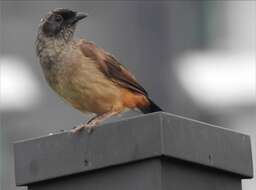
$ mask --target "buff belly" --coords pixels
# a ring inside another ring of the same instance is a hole
[[[96,63],[91,60],[86,58],[82,58],[84,62],[79,64],[74,62],[64,63],[55,70],[55,80],[53,83],[49,82],[51,87],[67,102],[80,111],[86,113],[94,113],[99,114],[111,111],[120,111],[123,109],[122,98],[120,88],[117,87],[115,83],[108,79],[106,77],[97,67]]]

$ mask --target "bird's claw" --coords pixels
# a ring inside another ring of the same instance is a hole
[[[93,132],[94,128],[95,127],[89,126],[91,127],[86,127],[86,129],[89,135],[90,134]]]
[[[84,129],[86,129],[89,134],[91,134],[93,131],[95,127],[95,125],[89,124],[81,124],[80,126],[76,127],[75,127],[72,129],[71,130],[72,133],[76,133]]]

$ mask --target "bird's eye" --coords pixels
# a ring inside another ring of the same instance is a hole
[[[61,15],[56,15],[55,17],[55,21],[60,23],[60,21],[61,23],[63,19]]]

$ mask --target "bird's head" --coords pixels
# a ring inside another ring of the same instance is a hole
[[[81,20],[87,17],[87,14],[74,11],[68,9],[58,8],[60,9],[55,9],[52,11],[50,11],[48,15],[41,19],[41,23],[40,31],[44,36],[56,38],[65,38],[63,39],[68,40],[72,37],[75,30],[76,23]]]

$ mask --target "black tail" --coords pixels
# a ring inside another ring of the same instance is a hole
[[[150,99],[148,97],[149,102],[150,102],[149,106],[141,108],[138,108],[142,111],[141,112],[145,114],[150,113],[161,111],[164,111]]]

